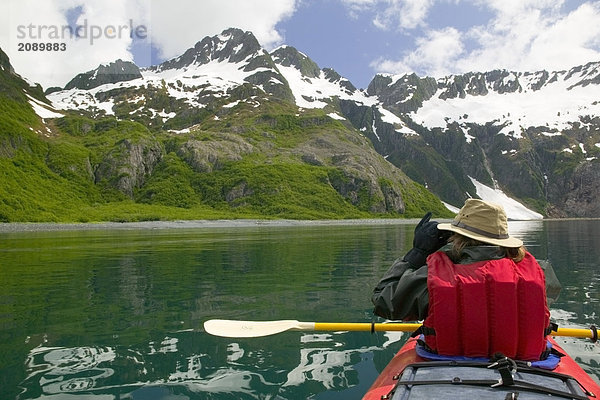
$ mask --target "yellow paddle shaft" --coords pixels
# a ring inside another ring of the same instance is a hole
[[[551,335],[554,336],[570,337],[585,338],[592,338],[590,339],[598,338],[598,331],[596,327],[591,327],[587,329],[571,328],[558,328],[557,331],[552,331]]]
[[[392,331],[413,332],[419,328],[422,325],[418,323],[344,323],[325,323],[315,322],[315,330],[320,331]]]
[[[413,332],[419,328],[422,325],[418,323],[328,323],[314,322],[314,330],[319,331],[369,331],[373,332],[386,331],[392,331]],[[560,328],[556,331],[552,331],[551,335],[564,337],[593,338],[598,337],[593,330],[598,328],[593,328],[586,329],[576,328]]]

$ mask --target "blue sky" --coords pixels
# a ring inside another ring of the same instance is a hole
[[[116,59],[132,60],[142,67],[179,55],[206,36],[214,36],[229,27],[236,27],[253,32],[263,46],[269,50],[283,44],[291,45],[308,55],[321,67],[331,67],[361,88],[365,88],[377,72],[398,74],[409,73],[439,77],[451,74],[504,68],[518,71],[559,70],[593,61],[600,61],[600,0],[200,0],[2,0],[7,12],[0,14],[0,47],[7,52],[15,69],[30,80],[42,83],[43,87],[62,86],[75,75]],[[66,38],[67,50],[63,52],[19,52],[17,47],[20,42],[31,38],[17,37],[18,26],[76,26],[85,23],[102,28],[128,25],[148,28],[148,37],[100,37],[92,43],[84,38]]]
[[[385,32],[377,28],[372,24],[370,15],[366,13],[353,17],[336,1],[311,1],[300,5],[292,17],[277,25],[284,37],[285,43],[296,48],[309,56],[321,67],[331,67],[360,87],[366,87],[371,79],[374,72],[369,64],[382,54],[392,54],[402,47],[402,40],[406,40],[400,34]]]
[[[372,63],[381,58],[401,58],[404,53],[412,48],[415,41],[425,31],[421,26],[410,30],[397,27],[383,28],[377,27],[373,22],[381,8],[366,9],[361,12],[353,12],[340,1],[327,0],[325,1],[306,1],[301,3],[292,17],[282,22],[278,26],[284,36],[285,43],[295,47],[308,55],[322,67],[331,67],[354,83],[357,87],[366,88],[377,70]],[[428,21],[429,26],[453,26],[465,30],[477,23],[490,18],[484,10],[467,4],[460,6],[443,3],[432,9]],[[425,70],[417,70],[415,73],[426,74]]]

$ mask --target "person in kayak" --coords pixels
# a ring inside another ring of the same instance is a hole
[[[375,315],[394,320],[424,320],[421,332],[424,336],[423,344],[430,352],[450,356],[487,357],[500,353],[505,356],[522,360],[538,360],[547,356],[546,337],[551,331],[548,304],[557,298],[560,287],[549,263],[544,263],[546,272],[524,247],[522,241],[509,235],[507,217],[502,206],[476,199],[468,199],[451,224],[440,224],[430,220],[431,213],[426,214],[416,227],[413,248],[402,258],[395,261],[374,289],[372,297]],[[546,289],[545,271],[549,276],[550,286]]]

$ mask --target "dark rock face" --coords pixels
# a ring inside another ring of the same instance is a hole
[[[328,165],[332,167],[328,176],[328,182],[338,193],[352,204],[365,211],[381,213],[386,212],[393,212],[404,213],[406,206],[402,194],[402,187],[411,181],[399,170],[391,167],[389,163],[377,155],[367,143],[364,137],[360,139],[348,136],[342,139],[329,136],[323,136],[310,140],[295,150],[306,164],[317,165]]]
[[[357,91],[357,88],[348,80],[344,78],[338,73],[334,70],[330,68],[323,68],[323,74],[327,80],[333,83],[337,83],[343,88],[344,88],[347,93],[351,94]]]
[[[65,90],[76,88],[79,89],[88,90],[106,84],[132,80],[142,78],[140,70],[134,63],[120,60],[114,62],[107,65],[100,65],[97,69],[80,74],[74,78],[65,86]]]
[[[576,167],[571,176],[564,180],[564,189],[556,194],[560,197],[554,202],[555,206],[551,210],[550,215],[557,217],[596,217],[600,215],[600,201],[598,201],[600,194],[600,162],[597,161],[593,162],[584,162]]]
[[[0,68],[5,71],[6,71],[11,74],[14,74],[14,70],[10,62],[8,55],[1,49],[0,50]]]
[[[116,145],[114,149],[108,153],[95,170],[95,183],[105,182],[110,186],[122,192],[128,196],[133,197],[135,188],[142,187],[147,177],[151,175],[153,170],[156,165],[163,157],[164,151],[160,143],[154,141],[144,140],[137,142],[128,139],[124,139]]]
[[[211,141],[204,141],[191,139],[186,142],[176,151],[179,156],[197,172],[204,173],[209,173],[220,168],[228,162],[241,160],[243,156],[256,150],[252,145],[243,140],[240,136],[232,134],[220,134],[215,136]]]
[[[420,78],[415,74],[410,74],[402,77],[394,81],[391,77],[382,75],[376,75],[367,88],[367,93],[372,96],[377,96],[385,107],[389,110],[397,114],[409,113],[416,110],[422,106],[423,102],[431,98],[437,92],[437,84],[435,79],[430,77]]]
[[[297,50],[293,47],[289,46],[285,46],[277,49],[271,53],[272,60],[280,65],[287,67],[293,66],[301,72],[303,76],[311,78],[318,77],[322,71],[317,64],[308,57]]]

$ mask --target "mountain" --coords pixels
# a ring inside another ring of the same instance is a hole
[[[393,76],[376,75],[367,92],[381,100],[382,105],[407,122],[418,135],[397,135],[390,127],[379,130],[375,146],[389,160],[449,203],[461,204],[467,193],[473,196],[479,183],[498,189],[546,215],[558,217],[592,217],[600,215],[600,207],[596,200],[600,187],[600,171],[598,167],[600,151],[600,104],[597,96],[600,80],[600,63],[591,63],[565,71],[525,73],[502,70],[435,78],[420,78],[415,75]]]
[[[332,69],[319,67],[309,56],[287,45],[269,52],[262,48],[252,33],[230,28],[219,35],[204,38],[180,56],[143,70],[119,60],[78,76],[63,89],[38,99],[55,117],[39,118],[53,133],[49,139],[69,161],[51,170],[64,178],[84,182],[96,206],[85,206],[102,219],[154,218],[164,212],[183,218],[205,218],[206,214],[294,218],[332,218],[381,215],[419,216],[430,208],[440,215],[451,215],[438,199],[451,209],[458,208],[468,196],[501,202],[512,219],[551,217],[595,217],[600,216],[598,155],[600,151],[600,105],[597,99],[600,63],[592,63],[563,71],[518,72],[502,70],[437,77],[420,77],[416,75],[376,75],[366,90],[360,90]],[[135,208],[136,218],[114,210],[116,204]]]
[[[141,70],[139,79],[121,79],[122,75],[114,73],[111,84],[104,84],[107,78],[101,81],[92,78],[103,76],[104,66],[80,75],[68,84],[63,91],[49,94],[52,102],[62,109],[90,111],[94,116],[110,115],[139,121],[157,128],[176,130],[187,129],[209,115],[211,110],[231,108],[235,102],[243,102],[259,107],[264,102],[276,100],[307,109],[324,109],[335,113],[339,111],[334,104],[338,99],[352,100],[360,104],[374,105],[377,101],[358,90],[347,80],[331,69],[320,69],[310,58],[291,47],[283,46],[269,53],[260,46],[253,34],[236,29],[229,29],[213,37],[206,37],[180,56],[153,67]],[[75,84],[84,74],[87,78],[81,84]]]
[[[216,36],[203,39],[181,56],[154,67],[142,69],[121,61],[104,65],[76,77],[62,90],[46,94],[36,100],[47,113],[37,113],[30,101],[22,102],[18,111],[30,115],[28,121],[20,121],[20,137],[27,135],[39,150],[33,153],[21,148],[18,152],[7,151],[7,143],[0,140],[0,160],[10,167],[9,178],[0,183],[0,218],[4,221],[60,221],[229,218],[352,218],[386,216],[419,216],[431,208],[439,217],[451,215],[439,200],[378,154],[369,140],[342,117],[338,104],[340,97],[354,101],[373,101],[332,70],[321,70],[309,59],[292,48],[281,48],[270,53],[261,48],[251,33],[231,28]],[[23,182],[23,173],[32,181],[25,189],[13,190]],[[17,123],[16,112],[3,114],[8,123]]]
[[[64,89],[74,89],[74,88],[86,90],[92,89],[105,84],[123,82],[140,78],[142,77],[138,67],[133,62],[126,62],[119,59],[115,62],[99,66],[97,69],[80,74],[67,83]]]

